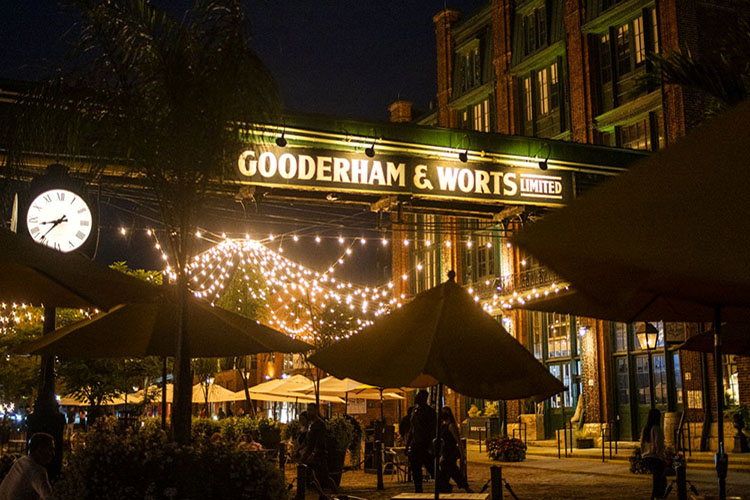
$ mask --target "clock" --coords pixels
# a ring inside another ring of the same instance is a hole
[[[65,188],[52,188],[38,194],[28,205],[26,216],[26,227],[30,237],[37,242],[65,253],[75,251],[84,245],[92,234],[93,218],[92,212],[86,201],[78,194]]]

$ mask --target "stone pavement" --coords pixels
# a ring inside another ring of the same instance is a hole
[[[469,482],[476,492],[490,479],[490,465],[501,465],[504,477],[520,500],[537,499],[558,499],[562,500],[603,498],[617,500],[646,499],[650,496],[651,477],[646,475],[634,475],[629,472],[629,464],[621,460],[603,463],[592,459],[559,459],[552,457],[529,455],[526,461],[519,463],[500,463],[489,460],[485,455],[469,449]],[[385,491],[376,491],[376,475],[357,471],[344,473],[340,494],[372,500],[384,500],[403,492],[413,492],[412,484],[398,482],[395,476],[385,475],[384,480]],[[717,490],[714,470],[688,467],[688,478],[701,494],[715,494]],[[730,471],[727,482],[729,495],[743,495],[750,500],[750,473]],[[287,466],[287,478],[293,478],[293,466]],[[308,491],[307,500],[319,498],[315,492]],[[425,484],[425,492],[432,491],[432,481]],[[676,500],[676,491],[672,490],[668,498]],[[506,490],[503,499],[513,499]]]

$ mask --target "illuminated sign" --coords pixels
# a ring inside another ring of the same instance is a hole
[[[345,192],[408,195],[424,198],[436,198],[469,201],[556,205],[567,204],[572,198],[572,177],[570,172],[541,170],[487,162],[462,163],[458,161],[380,154],[373,158],[357,153],[306,148],[283,148],[264,146],[245,150],[240,154],[236,167],[237,178],[240,182],[263,186]]]

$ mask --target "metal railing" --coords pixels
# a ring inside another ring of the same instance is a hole
[[[692,439],[691,435],[690,422],[687,421],[687,412],[683,411],[681,415],[680,421],[678,426],[675,430],[674,439],[675,447],[677,451],[688,451],[688,456],[692,456]],[[685,446],[685,441],[687,441],[687,449]]]
[[[563,279],[553,271],[545,267],[538,266],[513,274],[500,277],[491,277],[478,280],[471,285],[476,294],[483,298],[486,298],[494,294],[501,295],[512,295],[515,291],[519,293],[563,281]]]

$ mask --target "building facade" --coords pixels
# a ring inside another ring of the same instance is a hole
[[[473,132],[508,134],[655,152],[674,142],[705,117],[705,104],[700,95],[677,85],[656,85],[646,77],[654,71],[648,54],[683,50],[699,55],[721,39],[722,25],[738,14],[736,3],[726,1],[700,2],[681,0],[493,0],[467,19],[451,8],[435,15],[437,89],[435,105],[429,114],[413,119],[408,101],[391,105],[391,121],[406,121]],[[559,286],[561,279],[511,244],[508,236],[544,213],[545,208],[517,206],[497,214],[491,219],[439,214],[413,215],[418,233],[413,245],[394,252],[394,276],[399,276],[421,264],[426,271],[420,275],[411,274],[403,292],[411,296],[444,280],[447,269],[456,269],[459,281],[478,297],[499,321],[570,389],[562,396],[535,407],[522,401],[505,404],[505,419],[511,427],[522,417],[532,437],[549,437],[574,415],[581,416],[594,435],[610,427],[615,438],[637,440],[653,398],[658,409],[670,413],[669,423],[684,418],[696,447],[710,448],[716,432],[716,401],[713,356],[679,350],[675,347],[699,330],[700,325],[658,323],[659,340],[650,362],[635,333],[640,325],[521,310],[505,311],[497,305],[511,298]],[[727,405],[750,404],[750,357],[726,356],[722,361]],[[484,403],[454,395],[450,402],[464,419],[470,406]],[[544,144],[534,154],[546,168],[547,149]],[[653,394],[649,387],[649,369],[655,378]],[[449,239],[450,245],[424,244]],[[394,223],[394,241],[400,227]]]

